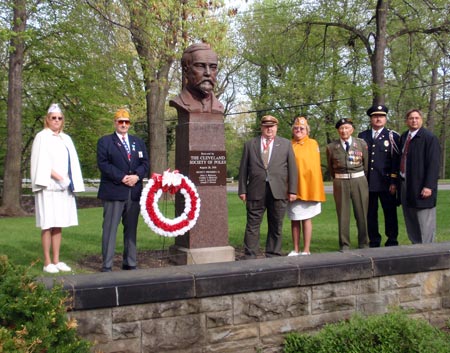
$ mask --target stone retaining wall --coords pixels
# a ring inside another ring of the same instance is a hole
[[[95,351],[130,353],[152,352],[163,353],[195,353],[216,352],[229,353],[281,352],[284,335],[291,331],[309,331],[319,329],[322,325],[348,318],[355,312],[370,314],[386,312],[391,305],[413,309],[415,316],[423,317],[435,325],[443,327],[450,318],[450,243],[358,250],[342,253],[326,253],[303,257],[290,257],[131,271],[58,277],[72,296],[72,310],[68,315],[77,318],[79,334],[96,343]],[[44,278],[47,287],[52,285],[52,278]]]

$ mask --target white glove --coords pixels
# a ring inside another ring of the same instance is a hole
[[[69,178],[65,178],[61,180],[56,181],[63,190],[67,189],[70,184],[70,180]]]

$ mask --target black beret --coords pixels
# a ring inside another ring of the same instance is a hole
[[[336,123],[335,128],[337,129],[342,125],[346,124],[350,124],[353,127],[354,126],[352,120],[348,118],[343,118],[339,120]]]
[[[368,116],[371,116],[375,114],[382,115],[387,115],[388,111],[388,109],[386,106],[382,105],[375,105],[371,107],[366,112]]]

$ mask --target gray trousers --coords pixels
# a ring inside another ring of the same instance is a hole
[[[247,221],[244,239],[244,245],[246,258],[256,258],[259,251],[260,231],[260,226],[262,222],[264,214],[267,209],[267,214],[268,232],[266,242],[265,251],[266,257],[272,257],[281,256],[282,240],[282,228],[288,201],[284,199],[275,199],[272,194],[269,183],[266,183],[265,197],[260,200],[247,200],[246,204],[247,214]]]
[[[430,243],[434,242],[436,231],[436,207],[430,208],[415,208],[407,206],[406,195],[407,195],[406,182],[402,180],[401,187],[401,203],[408,237],[413,244]]]
[[[140,206],[138,201],[132,201],[130,197],[127,201],[113,201],[103,200],[103,223],[102,244],[103,268],[112,268],[115,251],[116,238],[119,221],[122,220],[124,241],[123,261],[122,265],[136,266],[136,243],[138,218],[140,210]]]

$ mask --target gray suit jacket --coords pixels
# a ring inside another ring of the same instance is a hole
[[[281,137],[275,137],[273,143],[271,156],[267,170],[265,169],[261,155],[261,137],[259,136],[245,143],[240,165],[239,178],[238,194],[246,194],[247,200],[261,200],[265,195],[265,186],[266,180],[269,182],[272,193],[275,199],[287,199],[288,194],[297,194],[297,169],[294,155],[290,141]]]

